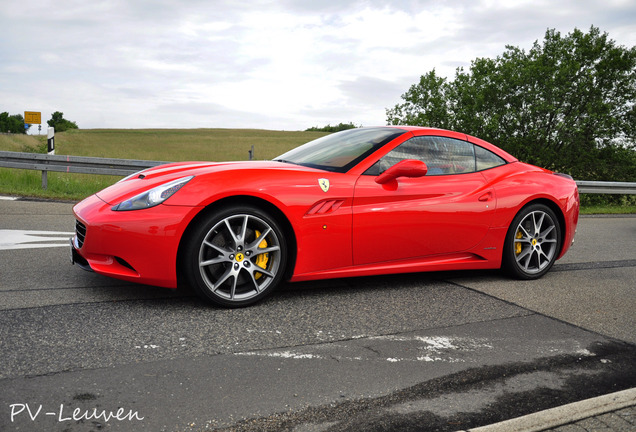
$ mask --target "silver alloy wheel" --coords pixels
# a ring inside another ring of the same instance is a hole
[[[238,301],[247,300],[256,296],[268,288],[275,279],[281,263],[281,248],[280,241],[274,229],[264,220],[256,216],[248,214],[235,214],[222,219],[211,228],[204,237],[199,249],[198,260],[199,271],[204,282],[208,288],[215,296],[232,301]]]
[[[556,222],[549,214],[541,210],[537,210],[529,213],[524,217],[515,229],[514,243],[513,247],[514,257],[519,267],[526,273],[530,275],[539,273],[551,265],[557,253],[558,243],[558,234]]]

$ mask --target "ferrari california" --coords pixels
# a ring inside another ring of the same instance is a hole
[[[535,279],[542,276],[566,253],[574,239],[579,213],[579,198],[576,184],[571,177],[524,163],[492,144],[466,134],[431,128],[389,126],[351,129],[314,140],[269,161],[170,163],[138,172],[75,205],[76,233],[71,240],[72,261],[85,269],[114,278],[175,289],[180,280],[190,285],[202,298],[227,307],[247,306],[269,295],[282,282],[412,272],[501,268],[517,279]]]

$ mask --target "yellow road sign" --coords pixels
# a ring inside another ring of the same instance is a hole
[[[41,112],[37,112],[25,111],[24,120],[25,124],[41,124]]]

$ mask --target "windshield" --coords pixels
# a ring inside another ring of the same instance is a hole
[[[276,161],[292,163],[315,168],[338,172],[346,172],[371,153],[406,132],[406,130],[395,128],[377,127],[379,128],[356,128],[328,135],[307,143],[288,152],[274,159]]]

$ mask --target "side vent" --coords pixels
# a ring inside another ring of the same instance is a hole
[[[308,216],[317,215],[322,215],[331,213],[339,209],[344,202],[344,199],[333,199],[321,201],[315,204],[307,213]]]

